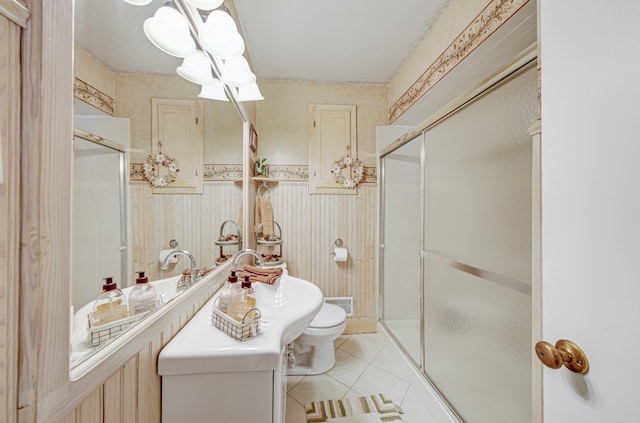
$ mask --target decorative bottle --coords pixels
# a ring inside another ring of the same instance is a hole
[[[218,309],[225,313],[229,314],[232,308],[233,304],[239,300],[241,295],[241,288],[236,275],[236,271],[232,270],[230,275],[225,285],[221,290],[217,304]]]
[[[128,317],[128,310],[126,298],[121,290],[117,288],[117,284],[113,281],[113,277],[107,277],[103,286],[103,292],[97,298],[94,303],[93,312],[91,318],[91,325],[96,326],[105,324]]]
[[[145,271],[140,271],[136,280],[136,285],[134,286],[129,294],[129,311],[131,315],[134,315],[149,312],[157,307],[158,299],[158,293],[154,286],[148,283],[148,279],[145,275]]]
[[[249,275],[245,275],[245,279],[242,283],[242,292],[239,300],[232,304],[231,309],[231,313],[229,313],[235,320],[242,322],[245,317],[252,309],[256,308],[256,297],[255,292],[251,285]],[[247,318],[251,318],[254,316],[248,315]]]

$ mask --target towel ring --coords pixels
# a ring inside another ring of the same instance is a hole
[[[270,198],[270,190],[268,186],[264,180],[262,184],[262,185],[259,186],[257,190],[257,197],[262,199],[264,194],[266,190],[266,192],[268,195],[267,199],[268,198]]]

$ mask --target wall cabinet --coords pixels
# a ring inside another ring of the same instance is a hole
[[[310,104],[309,109],[309,194],[357,194],[357,189],[346,189],[336,182],[331,172],[335,162],[348,155],[355,159],[357,156],[356,105],[340,105]]]
[[[203,170],[204,160],[203,141],[204,137],[203,106],[200,100],[152,98],[152,152],[154,156],[161,151],[175,160],[178,168],[177,179],[166,187],[154,187],[153,193],[176,194],[203,194]],[[159,171],[160,176],[166,175],[168,169],[161,167]]]

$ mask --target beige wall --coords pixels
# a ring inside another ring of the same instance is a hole
[[[117,73],[116,78],[115,115],[119,117],[127,117],[131,119],[131,147],[130,162],[135,163],[142,162],[151,151],[151,98],[196,99],[199,93],[200,87],[183,79],[177,75],[143,74],[134,73]],[[204,143],[204,163],[210,163],[237,164],[242,163],[242,121],[234,107],[228,102],[202,99],[204,107],[205,132]]]
[[[115,98],[116,90],[115,74],[112,70],[108,69],[105,65],[83,49],[76,46],[74,52],[74,72],[76,77],[87,83],[112,98]]]
[[[355,104],[357,108],[357,127],[358,157],[367,166],[375,166],[375,125],[387,125],[386,87],[381,85],[324,83],[314,82],[266,80],[258,82],[265,100],[257,103],[258,156],[267,157],[267,164],[308,165],[307,105],[312,103],[325,104]]]
[[[432,26],[421,43],[416,48],[393,78],[388,87],[388,106],[393,105],[403,94],[469,24],[488,4],[490,0],[451,0],[449,6],[443,10],[439,18]]]

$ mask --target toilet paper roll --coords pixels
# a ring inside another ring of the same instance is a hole
[[[345,248],[334,248],[334,261],[337,262],[346,262],[347,260],[348,254],[348,250]]]
[[[173,250],[168,249],[166,250],[161,250],[159,254],[159,260],[160,264],[164,263],[164,261],[170,254]],[[177,255],[174,254],[169,260],[169,263],[177,263],[178,259]]]

